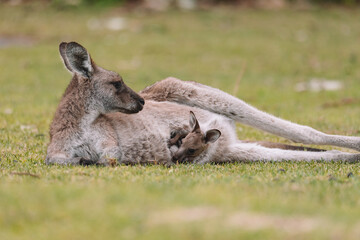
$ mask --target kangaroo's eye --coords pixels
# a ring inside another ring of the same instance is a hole
[[[121,82],[117,81],[116,82],[112,82],[109,84],[112,84],[118,91],[120,89],[122,85]]]
[[[194,154],[195,153],[195,149],[188,149],[187,153],[188,151],[188,154]]]
[[[177,132],[175,131],[173,131],[170,133],[170,137],[171,139],[176,137],[177,136]]]

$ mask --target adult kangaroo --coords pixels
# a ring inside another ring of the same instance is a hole
[[[61,100],[50,127],[50,142],[47,150],[46,163],[71,165],[84,164],[108,164],[110,160],[116,159],[120,163],[145,163],[158,162],[167,163],[171,162],[171,156],[167,141],[172,130],[183,127],[187,125],[189,111],[194,111],[200,123],[215,118],[226,128],[232,128],[235,121],[252,126],[257,128],[294,141],[306,144],[331,145],[360,150],[360,138],[326,134],[309,127],[296,124],[267,114],[220,90],[194,82],[183,81],[173,78],[168,78],[146,88],[138,94],[126,86],[119,74],[104,69],[96,65],[85,48],[75,42],[63,43],[58,48],[66,68],[74,75]],[[220,137],[217,143],[223,145],[221,153],[217,153],[217,158],[208,158],[213,162],[258,161],[281,161],[285,160],[302,161],[320,160],[327,161],[339,161],[356,162],[360,160],[360,154],[349,153],[337,151],[313,152],[288,150],[264,147],[254,143],[238,141],[235,130],[229,135]]]

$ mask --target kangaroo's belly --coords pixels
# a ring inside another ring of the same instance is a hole
[[[149,130],[145,132],[141,132],[141,135],[134,136],[130,137],[124,137],[119,140],[119,146],[122,152],[121,157],[119,160],[124,163],[165,163],[171,160],[171,156],[170,151],[167,145],[167,136],[164,135],[158,132],[153,132]]]

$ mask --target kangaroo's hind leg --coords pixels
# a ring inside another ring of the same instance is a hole
[[[301,125],[270,115],[251,106],[243,101],[220,90],[194,82],[182,81],[175,78],[167,78],[143,90],[140,94],[146,99],[150,99],[158,101],[171,101],[190,106],[194,106],[216,113],[226,116],[236,121],[262,130],[294,141],[306,144],[330,145],[360,150],[360,137],[355,137],[336,135],[329,135],[307,126]]]

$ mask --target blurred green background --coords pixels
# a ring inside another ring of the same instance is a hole
[[[305,124],[328,133],[359,136],[360,132],[360,80],[359,60],[360,54],[360,11],[356,1],[198,1],[194,5],[182,5],[176,0],[161,6],[145,1],[0,1],[0,239],[107,239],[111,238],[132,239],[237,239],[241,238],[258,239],[358,239],[360,235],[360,177],[359,164],[329,163],[263,163],[196,166],[190,165],[177,165],[169,169],[162,166],[120,166],[112,168],[44,166],[49,126],[58,103],[71,77],[60,60],[58,46],[61,41],[76,41],[87,48],[98,65],[120,73],[128,85],[137,91],[169,76],[196,81],[224,90],[263,110],[298,123]],[[291,143],[287,140],[238,124],[238,138],[248,140],[264,140]]]

